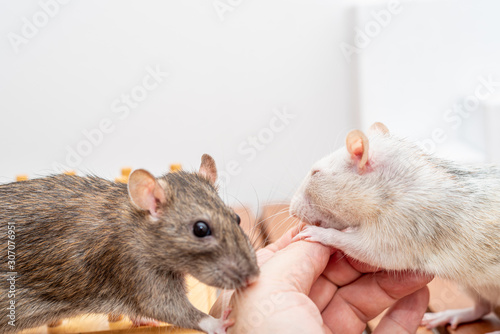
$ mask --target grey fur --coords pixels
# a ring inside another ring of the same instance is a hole
[[[248,280],[259,274],[254,252],[246,236],[236,222],[236,214],[221,201],[211,183],[197,173],[178,172],[161,176],[158,180],[164,187],[168,203],[161,208],[162,214],[158,220],[152,219],[147,211],[141,211],[131,203],[127,190],[127,185],[114,183],[94,176],[85,177],[61,175],[1,185],[0,192],[1,253],[5,258],[1,265],[0,304],[0,333],[8,333],[45,324],[58,319],[89,313],[111,313],[147,317],[184,327],[198,329],[200,320],[208,316],[194,308],[187,300],[183,276],[188,273],[205,283],[220,288],[236,288],[244,286]],[[16,278],[15,285],[16,327],[8,326],[9,286],[6,273],[12,271],[7,266],[7,228],[9,221],[15,225]],[[192,225],[199,220],[207,221],[213,234],[205,238],[198,238],[192,234]]]

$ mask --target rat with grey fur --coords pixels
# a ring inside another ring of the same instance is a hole
[[[3,261],[0,289],[0,333],[9,333],[46,324],[59,319],[92,313],[126,314],[133,318],[144,317],[210,333],[224,333],[232,321],[225,318],[216,319],[196,309],[187,299],[184,278],[185,274],[190,274],[202,282],[215,287],[234,289],[246,286],[258,276],[259,271],[253,249],[247,237],[239,226],[239,217],[220,199],[214,186],[217,176],[215,161],[208,155],[203,155],[199,173],[176,172],[156,178],[143,169],[135,170],[130,176],[128,185],[116,183],[93,176],[85,177],[61,175],[1,185],[0,191],[1,252],[6,257],[8,247],[15,256],[15,262]]]
[[[316,162],[292,200],[290,211],[294,215],[311,223],[295,238],[318,242],[340,249],[347,255],[363,262],[389,270],[414,270],[452,280],[464,286],[476,302],[475,307],[461,310],[450,310],[425,316],[422,323],[430,328],[449,323],[454,327],[461,323],[477,320],[500,305],[500,168],[492,165],[481,167],[468,167],[427,154],[416,145],[390,134],[384,124],[376,123],[369,129],[368,136],[356,129],[349,133],[346,140],[346,146]]]

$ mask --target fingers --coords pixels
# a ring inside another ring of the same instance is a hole
[[[275,242],[262,249],[258,250],[256,253],[258,263],[260,267],[273,257],[275,253],[283,249],[289,245],[294,236],[298,234],[305,224],[301,223],[287,231],[282,237]],[[229,303],[230,298],[233,292],[232,290],[225,290],[222,294],[216,301],[212,307],[209,314],[215,317],[219,317],[221,313]],[[220,298],[225,296],[225,298]]]
[[[410,272],[384,272],[386,271],[378,273],[377,282],[380,288],[390,297],[394,299],[399,299],[412,293],[426,286],[433,278],[433,276],[426,275],[422,273]]]
[[[259,266],[261,266],[265,263],[278,251],[283,249],[289,245],[294,237],[298,234],[305,224],[304,223],[300,223],[294,227],[289,230],[279,239],[275,242],[269,245],[264,248],[257,251],[256,255]]]
[[[323,318],[325,322],[334,332],[343,333],[362,331],[367,321],[373,318],[392,305],[399,299],[411,294],[425,286],[432,278],[427,276],[419,275],[414,273],[396,272],[398,273],[378,272],[373,274],[366,274],[350,284],[339,289],[330,303],[323,312]],[[338,325],[343,323],[346,328]]]
[[[322,312],[328,305],[339,288],[324,276],[322,274],[312,286],[309,293],[309,297],[316,305],[319,311]]]
[[[326,266],[330,257],[330,249],[320,244],[300,241],[280,248],[283,244],[278,244],[274,250],[266,250],[273,254],[261,267],[261,273],[258,281],[244,289],[236,291],[232,296],[231,303],[233,310],[232,316],[236,319],[235,326],[229,329],[227,333],[274,333],[276,328],[285,328],[284,332],[291,333],[303,333],[309,331],[315,333],[321,332],[323,326],[320,312],[307,296],[313,284],[321,274]],[[330,333],[326,329],[324,333]]]
[[[347,256],[347,260],[354,269],[362,273],[378,272],[379,271],[383,270],[383,268],[376,267],[359,261],[354,259]]]
[[[340,251],[336,251],[331,257],[327,266],[323,274],[326,278],[334,284],[338,286],[343,286],[348,284],[356,280],[362,275],[360,271],[355,269],[351,264],[351,260],[347,257]]]
[[[277,252],[261,266],[261,275],[258,283],[267,284],[274,284],[281,285],[281,290],[287,290],[286,286],[302,293],[309,294],[311,287],[324,270],[330,258],[330,249],[320,244],[300,241],[288,245],[285,249]]]
[[[375,334],[392,333],[398,334],[415,333],[418,327],[429,302],[429,291],[427,287],[425,287],[401,299],[390,308],[373,333]]]
[[[290,244],[291,244],[292,240],[303,228],[306,224],[302,222],[301,221],[298,225],[290,229],[281,237],[275,242],[267,246],[266,249],[268,249],[274,252],[278,251],[284,248]]]
[[[235,290],[223,290],[211,308],[209,314],[210,315],[216,318],[220,318],[224,311],[228,309],[228,306],[232,295],[234,291]]]
[[[316,304],[321,313],[323,312],[330,302],[340,286],[346,285],[354,281],[360,277],[361,273],[353,268],[343,253],[337,251],[331,256],[327,265],[323,273],[313,285],[309,294],[309,298]]]

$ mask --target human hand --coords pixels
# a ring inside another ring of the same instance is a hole
[[[390,306],[388,311],[381,321],[374,333],[415,333],[427,306],[429,296],[426,285],[433,277],[406,272],[389,273],[351,260],[338,251],[334,251],[320,244],[303,241],[290,242],[303,225],[291,230],[276,242],[263,249],[259,250],[257,254],[261,271],[258,281],[246,288],[233,293],[230,300],[228,295],[222,296],[212,310],[211,314],[220,314],[220,306],[226,301],[232,309],[230,317],[235,320],[234,326],[228,329],[229,333],[362,333],[368,322]]]

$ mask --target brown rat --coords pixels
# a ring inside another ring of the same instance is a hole
[[[435,314],[427,314],[422,324],[433,327],[450,323],[454,326],[462,322],[473,321],[492,311],[495,306],[500,306],[500,168],[492,165],[481,167],[468,167],[427,154],[416,145],[391,135],[383,124],[375,123],[369,130],[368,137],[358,130],[350,132],[346,140],[346,146],[315,163],[291,202],[291,213],[317,226],[308,226],[295,238],[319,242],[339,249],[355,259],[390,270],[415,270],[455,281],[463,285],[476,301],[475,308],[464,310],[451,310]]]
[[[6,256],[8,247],[15,255],[14,262],[3,261],[0,297],[0,333],[9,333],[81,314],[96,313],[126,314],[132,317],[146,317],[180,326],[204,331],[208,333],[224,333],[230,322],[224,319],[216,319],[194,308],[187,299],[184,278],[186,273],[211,286],[231,289],[243,287],[256,278],[259,272],[253,248],[239,225],[239,217],[221,201],[214,186],[217,175],[215,163],[209,155],[203,155],[199,173],[175,172],[156,178],[144,170],[136,170],[130,176],[128,185],[113,182],[93,176],[86,177],[59,175],[27,181],[0,185],[1,252]]]

